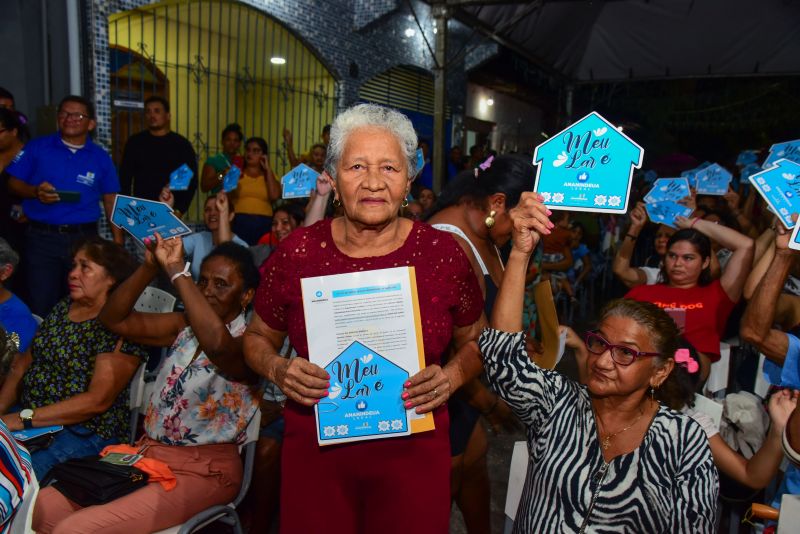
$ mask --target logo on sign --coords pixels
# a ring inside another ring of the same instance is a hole
[[[315,292],[315,296],[318,298],[321,298],[323,296],[323,292],[319,290]]]
[[[589,174],[585,171],[578,174],[577,179],[580,182],[587,182],[589,179]]]
[[[95,174],[92,172],[88,172],[84,175],[80,174],[77,177],[77,182],[89,186],[93,186],[95,179]]]

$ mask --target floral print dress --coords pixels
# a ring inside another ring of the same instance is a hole
[[[41,324],[31,345],[33,361],[23,378],[21,401],[22,407],[37,408],[57,403],[88,391],[93,375],[97,354],[115,352],[119,337],[108,330],[95,318],[79,322],[72,321],[68,316],[71,300],[67,297],[57,304]],[[109,409],[81,424],[105,440],[112,439],[127,441],[130,434],[129,385],[125,385]],[[146,360],[148,351],[142,346],[123,339],[120,352]]]
[[[147,409],[144,425],[146,434],[153,439],[169,445],[189,446],[222,443],[239,443],[243,440],[246,428],[259,406],[256,387],[226,378],[199,348],[199,342],[191,328],[187,326],[176,338],[169,357],[163,362],[156,381],[156,387]],[[241,336],[247,326],[243,315],[239,315],[234,321],[226,326],[233,337]]]

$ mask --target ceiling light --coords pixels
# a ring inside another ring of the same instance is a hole
[[[286,63],[286,59],[282,57],[279,57],[275,56],[277,57],[272,57],[270,60],[271,63],[275,65],[283,65]]]
[[[493,106],[494,104],[494,100],[491,98],[489,98],[486,103],[487,103],[488,106]]]
[[[416,32],[414,29],[410,28],[409,28],[404,31],[406,37],[410,38],[415,36]]]

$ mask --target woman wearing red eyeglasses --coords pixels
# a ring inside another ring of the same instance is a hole
[[[654,304],[623,299],[610,302],[602,311],[598,328],[585,336],[587,376],[586,386],[553,371],[538,368],[527,356],[522,328],[522,303],[526,269],[530,256],[542,233],[548,234],[553,224],[541,225],[542,199],[536,193],[525,193],[517,208],[510,211],[514,229],[513,246],[492,315],[491,328],[479,339],[487,376],[493,389],[503,398],[526,425],[530,455],[527,476],[513,532],[548,532],[557,529],[570,532],[713,532],[718,488],[718,476],[703,429],[695,421],[660,404],[652,393],[668,378],[676,363],[679,335],[675,322]]]

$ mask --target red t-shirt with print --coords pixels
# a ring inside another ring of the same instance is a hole
[[[681,308],[686,310],[686,318],[684,336],[698,351],[707,354],[713,362],[720,358],[720,342],[729,316],[736,304],[728,297],[718,279],[706,286],[697,286],[690,288],[677,288],[662,284],[636,286],[624,296],[634,300],[654,303],[661,308]]]

